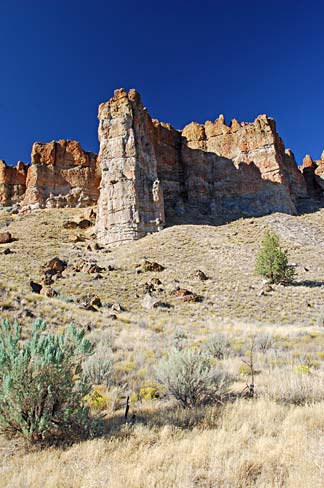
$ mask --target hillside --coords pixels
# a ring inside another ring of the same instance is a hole
[[[98,391],[104,400],[100,408],[105,417],[105,436],[63,449],[50,449],[28,454],[18,443],[1,440],[0,487],[119,487],[127,485],[132,488],[163,487],[289,487],[322,486],[324,405],[323,400],[324,370],[323,287],[324,265],[321,257],[324,244],[324,210],[297,217],[281,214],[239,220],[222,226],[191,225],[175,226],[123,246],[99,248],[93,235],[93,229],[67,228],[66,221],[79,222],[89,215],[89,209],[50,209],[15,215],[2,210],[0,216],[1,232],[9,231],[16,240],[0,247],[1,318],[17,319],[25,328],[26,336],[35,317],[42,317],[58,334],[71,322],[85,329],[98,343],[108,341],[114,359],[114,385]],[[186,347],[208,345],[216,334],[222,334],[229,352],[219,363],[228,369],[235,379],[232,389],[233,401],[205,409],[181,410],[159,388],[154,378],[155,365],[180,339]],[[254,274],[255,260],[266,228],[277,232],[297,272],[296,281],[290,286],[266,285]],[[40,283],[44,276],[42,267],[55,256],[68,263],[61,275],[54,275],[52,284],[42,288],[55,290],[56,296],[50,297],[32,292],[29,282]],[[255,343],[256,398],[249,400],[239,395],[249,381],[249,371],[244,360],[248,360],[252,342]],[[123,416],[126,395],[131,395],[131,412],[137,419],[134,425],[125,424]],[[158,263],[165,268],[160,271],[149,271],[150,263]],[[157,395],[145,395],[149,388],[153,388]]]

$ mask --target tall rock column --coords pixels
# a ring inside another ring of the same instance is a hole
[[[139,94],[134,90],[130,90],[128,94],[124,89],[114,91],[114,97],[107,102],[100,105],[98,114],[99,122],[98,134],[100,143],[99,159],[102,172],[100,195],[98,203],[96,230],[98,240],[103,244],[118,243],[126,241],[139,239],[149,233],[161,230],[165,222],[163,193],[157,171],[157,160],[154,145],[154,126],[151,118],[143,106]]]

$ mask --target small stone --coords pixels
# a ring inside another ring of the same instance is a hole
[[[161,272],[166,268],[160,264],[156,262],[151,262],[147,260],[145,260],[142,266],[142,270],[146,272]]]
[[[55,257],[43,265],[42,269],[44,274],[49,274],[51,275],[60,274],[64,271],[67,266],[67,262],[57,257]]]
[[[95,311],[97,311],[97,308],[103,307],[102,306],[101,300],[97,295],[93,294],[92,294],[84,296],[80,301],[80,306],[86,310]]]
[[[208,278],[206,274],[202,271],[198,269],[199,270],[196,270],[193,274],[193,276],[201,281],[205,281],[209,279]]]
[[[4,244],[11,243],[13,239],[12,240],[12,236],[10,232],[2,232],[4,233],[0,233],[0,244]]]
[[[67,221],[63,223],[63,228],[66,229],[76,229],[78,227],[78,223],[73,221]]]
[[[42,289],[42,285],[35,282],[31,280],[30,281],[30,286],[33,292],[37,294],[41,294],[40,293]]]
[[[125,308],[121,306],[121,304],[117,302],[115,302],[112,306],[111,308],[112,310],[120,312],[125,311]]]
[[[142,301],[142,305],[146,310],[150,310],[154,308],[156,308],[162,305],[162,302],[157,298],[153,296],[149,293],[146,293]]]
[[[87,219],[83,219],[78,223],[78,227],[81,229],[86,229],[92,226],[93,225],[91,221]]]

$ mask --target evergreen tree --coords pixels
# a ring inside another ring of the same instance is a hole
[[[260,252],[257,257],[256,266],[256,272],[267,279],[270,283],[283,284],[287,284],[291,282],[295,275],[295,271],[293,267],[288,264],[288,259],[287,252],[281,249],[278,236],[274,233],[267,231],[263,239]]]

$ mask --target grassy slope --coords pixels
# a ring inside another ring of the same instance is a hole
[[[115,361],[127,379],[130,392],[151,383],[154,364],[172,344],[175,329],[186,333],[188,345],[203,342],[213,333],[221,331],[227,335],[234,349],[245,353],[253,335],[268,332],[273,334],[284,365],[293,359],[305,356],[318,377],[323,378],[323,356],[324,334],[318,323],[322,310],[324,265],[322,259],[324,228],[323,211],[299,217],[292,217],[278,214],[257,219],[243,219],[221,227],[198,226],[177,226],[122,247],[92,252],[86,249],[91,240],[91,231],[63,230],[63,220],[82,218],[83,210],[45,210],[25,216],[10,216],[0,213],[0,225],[10,224],[5,228],[17,238],[15,242],[2,248],[10,247],[15,253],[0,256],[0,279],[2,316],[15,317],[27,326],[32,321],[31,314],[46,318],[53,328],[59,329],[72,321],[79,325],[107,331],[113,336]],[[278,404],[266,394],[281,377],[270,377],[263,364],[273,359],[268,353],[256,358],[259,371],[256,382],[258,390],[264,392],[256,402],[241,400],[220,410],[208,410],[195,421],[181,423],[178,411],[167,415],[163,403],[136,404],[132,407],[143,420],[133,429],[126,428],[116,413],[108,413],[108,420],[117,427],[109,438],[83,443],[65,451],[52,450],[25,456],[13,456],[5,443],[1,471],[0,486],[92,487],[107,486],[151,487],[272,486],[320,486],[324,453],[321,437],[323,433],[323,403],[301,407]],[[297,265],[296,285],[287,287],[277,286],[270,292],[260,296],[262,282],[254,273],[254,262],[264,230],[269,227],[278,232],[291,260]],[[58,298],[52,299],[32,294],[28,283],[31,276],[36,282],[40,277],[39,267],[54,256],[65,258],[71,266],[80,259],[93,260],[105,267],[112,265],[116,269],[103,273],[103,279],[94,280],[92,275],[73,272],[70,266],[63,277],[52,285],[59,293]],[[95,313],[82,310],[76,300],[90,292],[96,293],[107,305],[118,301],[127,311],[115,312],[117,320],[110,319],[111,309],[105,306]],[[154,276],[163,281],[157,297],[172,307],[147,311],[142,306],[145,285]],[[184,303],[171,294],[176,286],[187,288],[204,297],[202,303]],[[239,355],[224,362],[237,379],[234,388],[239,392],[247,379],[240,375],[242,360]],[[157,261],[166,267],[162,273],[136,273],[136,267],[144,258]],[[191,275],[197,268],[203,270],[210,278],[202,283]],[[81,234],[86,238],[85,242],[71,244],[70,235]]]

